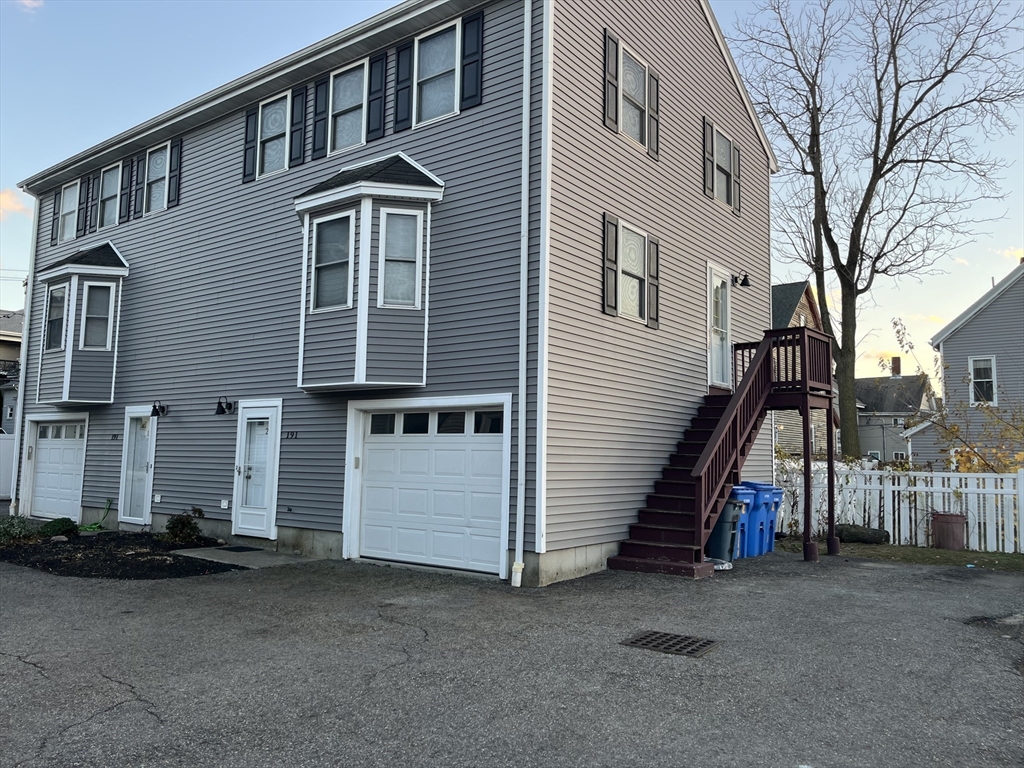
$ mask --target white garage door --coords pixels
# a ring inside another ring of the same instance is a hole
[[[499,573],[500,561],[503,485],[503,412],[499,410],[455,410],[371,414],[365,438],[362,506],[360,520],[360,556],[494,573]]]
[[[36,425],[36,438],[33,457],[34,469],[33,489],[30,512],[32,516],[49,518],[68,517],[76,522],[80,521],[82,482],[85,446],[85,422],[68,422],[64,423],[42,423]]]

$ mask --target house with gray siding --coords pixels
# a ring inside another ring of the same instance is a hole
[[[22,182],[37,202],[21,374],[16,512],[34,517],[95,521],[108,500],[122,529],[161,528],[170,514],[197,505],[209,534],[289,551],[464,569],[540,585],[605,568],[636,522],[678,441],[709,395],[727,399],[735,387],[733,345],[759,341],[770,324],[769,177],[776,163],[707,0],[664,3],[519,0],[407,0],[399,5],[102,142]],[[743,478],[770,481],[772,473],[770,429],[743,447]],[[700,542],[690,545],[690,571],[706,576]]]
[[[858,430],[863,457],[884,462],[910,462],[911,452],[904,433],[908,425],[917,420],[926,418],[936,412],[936,403],[928,376],[924,372],[904,377],[901,372],[901,358],[893,357],[891,363],[891,376],[886,376],[855,379],[858,408]]]
[[[985,453],[995,450],[1009,456],[1024,452],[1024,436],[1020,432],[1024,410],[1024,266],[1022,262],[932,338],[931,346],[940,353],[943,372],[943,409],[905,432],[914,463],[944,469],[948,467],[952,453],[973,446]]]

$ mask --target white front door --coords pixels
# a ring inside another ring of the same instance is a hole
[[[158,418],[151,415],[151,407],[130,407],[126,409],[123,439],[121,486],[118,508],[118,521],[147,526],[151,521],[151,508],[155,455],[155,438]]]
[[[240,401],[239,413],[232,520],[232,534],[272,539],[277,537],[275,521],[280,437],[281,401]]]
[[[79,523],[81,516],[81,503],[85,450],[85,422],[52,422],[34,423],[30,422],[27,428],[36,430],[34,444],[29,444],[27,460],[32,462],[33,483],[29,514],[35,517],[54,518],[67,517]]]
[[[709,383],[714,386],[732,388],[732,381],[729,324],[729,278],[713,270],[710,274],[709,297]]]

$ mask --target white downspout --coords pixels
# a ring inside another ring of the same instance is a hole
[[[515,558],[512,568],[511,583],[513,587],[521,587],[524,561],[527,432],[526,426],[527,392],[529,238],[530,158],[530,118],[532,51],[532,0],[524,0],[524,42],[521,174],[520,297],[519,318],[519,368],[517,426],[517,477]]]
[[[10,493],[11,497],[10,508],[11,514],[19,514],[19,480],[23,466],[20,454],[24,422],[25,384],[30,333],[30,323],[32,299],[34,287],[34,272],[39,225],[40,205],[38,197],[31,195],[34,201],[33,222],[30,238],[30,249],[25,304],[25,311],[21,342],[19,379],[14,447],[14,467]]]

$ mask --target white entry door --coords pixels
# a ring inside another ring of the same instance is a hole
[[[239,406],[238,437],[237,435],[232,528],[232,534],[272,539],[277,539],[276,519],[277,488],[280,436],[281,400],[273,401],[240,401]]]
[[[709,383],[714,386],[732,388],[732,368],[729,323],[729,278],[713,270],[710,274],[709,297]]]
[[[79,523],[81,517],[81,503],[85,450],[85,422],[48,422],[31,424],[28,428],[36,430],[34,444],[29,446],[28,458],[33,464],[33,484],[29,515],[36,517],[52,518],[67,517]]]
[[[151,415],[151,407],[127,407],[125,414],[120,495],[118,506],[118,521],[140,525],[148,525],[151,521],[151,507],[154,471],[157,418]]]
[[[503,411],[493,410],[452,409],[441,411],[413,411],[371,414],[366,420],[362,501],[359,530],[360,556],[493,573],[500,573],[503,500],[504,434]]]

